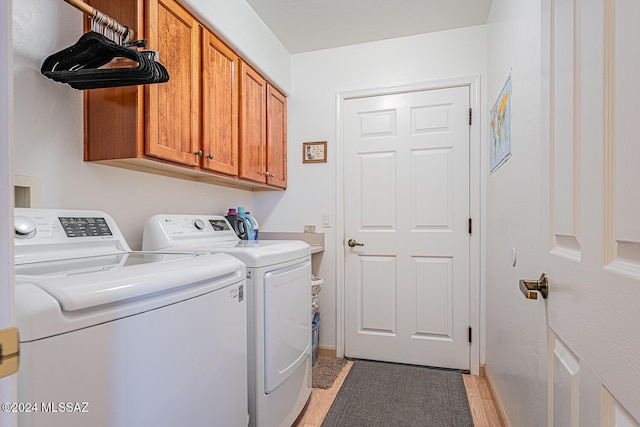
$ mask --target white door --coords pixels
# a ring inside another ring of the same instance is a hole
[[[543,166],[543,199],[545,203],[543,221],[548,232],[542,250],[542,266],[550,280],[550,293],[547,301],[549,344],[549,426],[640,426],[640,186],[640,68],[640,3],[636,0],[597,0],[578,2],[571,0],[544,0],[543,5],[543,71],[543,81],[542,114]]]
[[[344,156],[345,261],[345,355],[349,357],[464,369],[469,369],[469,139],[469,86],[456,87],[349,99],[344,101],[343,118]],[[350,239],[364,245],[351,247],[346,243]]]

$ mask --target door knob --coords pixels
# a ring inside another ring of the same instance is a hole
[[[544,272],[538,280],[519,280],[519,287],[524,296],[529,299],[536,299],[539,291],[544,299],[546,299],[548,295],[549,291],[549,286],[547,276]]]
[[[364,245],[363,243],[358,243],[357,241],[353,239],[349,239],[348,242],[347,241],[349,247],[361,246],[365,246]]]

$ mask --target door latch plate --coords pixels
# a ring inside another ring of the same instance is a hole
[[[0,330],[0,378],[2,378],[13,374],[18,371],[19,363],[19,337],[18,330],[16,327]]]

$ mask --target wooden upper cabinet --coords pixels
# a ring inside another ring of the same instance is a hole
[[[238,175],[238,170],[238,59],[235,53],[209,31],[204,28],[203,35],[202,72],[202,168],[231,175]]]
[[[170,78],[167,83],[84,90],[84,160],[170,176],[246,189],[274,189],[286,187],[286,98],[268,83],[261,75],[246,64],[207,28],[174,0],[85,0],[92,6],[134,29],[137,39],[147,39],[147,49],[159,51],[159,61],[168,71]],[[84,31],[89,30],[88,19]]]
[[[287,120],[286,97],[268,83],[267,86],[267,145],[266,158],[267,170],[267,183],[282,188],[286,188],[287,184]]]
[[[147,0],[147,48],[160,51],[160,62],[166,67],[171,79],[165,84],[148,85],[146,112],[146,137],[145,154],[167,160],[190,166],[198,166],[200,145],[199,138],[200,130],[199,113],[200,97],[200,27],[198,21],[194,18],[174,0]]]
[[[240,114],[240,166],[239,177],[281,188],[286,188],[287,182],[287,146],[286,97],[271,85],[258,73],[244,62],[241,65]]]
[[[267,84],[265,79],[244,62],[241,62],[240,116],[240,164],[239,177],[262,183],[266,182],[266,88]]]

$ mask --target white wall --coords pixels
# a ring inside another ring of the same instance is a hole
[[[178,213],[225,213],[228,207],[245,206],[250,210],[253,206],[253,192],[232,189],[83,162],[83,99],[82,92],[44,77],[40,72],[41,64],[47,56],[75,43],[82,33],[82,13],[60,0],[20,0],[13,3],[13,29],[15,109],[13,159],[13,170],[15,174],[38,177],[42,182],[41,207],[101,209],[113,215],[133,249],[140,249],[144,221],[152,214],[169,212]],[[225,7],[234,18],[219,10],[221,2],[191,1],[202,4],[202,13],[213,14],[209,21],[225,25],[231,21],[236,28],[235,32],[228,30],[229,38],[243,32],[236,44],[247,52],[256,53],[256,61],[266,70],[277,76],[277,81],[288,88],[289,55],[276,55],[268,60],[257,54],[263,50],[269,55],[282,49],[281,45],[270,40],[264,29],[256,24],[256,17],[247,11],[248,5],[242,1],[242,6]],[[258,28],[247,32],[246,28]]]
[[[540,2],[536,0],[494,0],[487,26],[488,71],[487,94],[487,112],[491,109],[511,69],[512,81],[511,123],[512,129],[512,158],[487,179],[487,216],[486,365],[512,426],[541,426],[547,424],[546,353],[546,328],[544,302],[525,299],[518,289],[518,279],[538,279],[542,269],[535,256],[543,233],[540,227],[540,177],[527,171],[541,171],[540,114],[541,65],[540,60]],[[512,268],[510,255],[512,247],[517,250],[517,264]]]
[[[325,279],[320,298],[321,323],[320,328],[320,346],[336,346],[336,269],[337,257],[342,255],[342,249],[337,250],[336,243],[344,236],[336,236],[335,225],[341,213],[336,211],[336,158],[342,154],[336,151],[336,98],[338,93],[354,90],[398,86],[465,76],[484,75],[486,67],[486,52],[485,25],[467,28],[294,55],[292,57],[292,94],[288,100],[288,187],[286,193],[265,193],[256,195],[255,213],[261,220],[261,229],[285,231],[303,231],[304,224],[315,224],[318,232],[325,232],[325,249],[319,270],[314,272]],[[302,164],[302,143],[308,141],[328,141],[328,163]],[[322,228],[322,213],[329,213],[334,221],[331,228]]]

